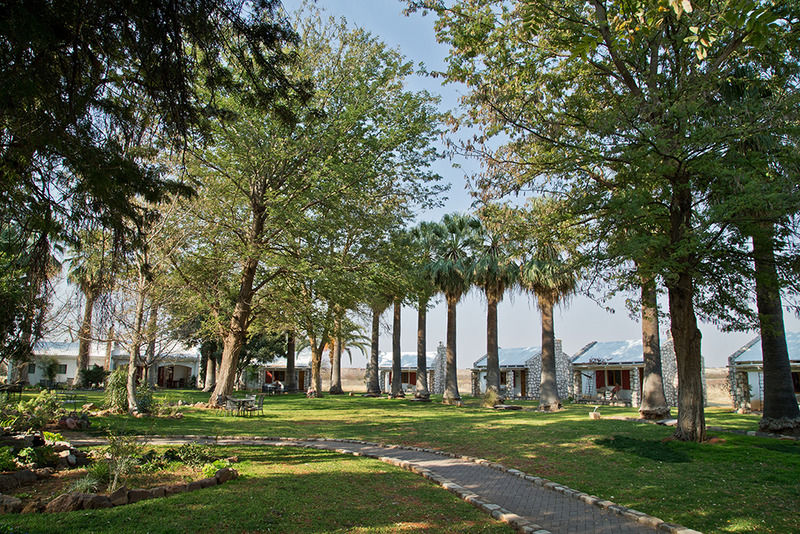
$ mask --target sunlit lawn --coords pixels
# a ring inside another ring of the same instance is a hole
[[[464,408],[397,400],[341,396],[307,399],[298,394],[266,398],[265,415],[247,418],[227,417],[220,411],[185,407],[183,419],[131,418],[127,416],[97,417],[94,431],[112,430],[145,434],[234,435],[350,438],[389,443],[423,446],[490,459],[683,525],[706,532],[800,532],[800,517],[795,510],[800,499],[800,443],[755,437],[723,432],[709,432],[722,442],[699,444],[670,441],[672,429],[655,425],[607,418],[613,415],[636,415],[635,410],[605,407],[599,411],[606,417],[600,420],[589,420],[587,405],[570,405],[557,414],[541,414],[533,410],[499,412],[480,408],[478,400],[468,399]],[[733,414],[723,409],[707,409],[707,421],[710,426],[755,430],[758,416]],[[208,395],[197,392],[168,392],[172,400],[205,401]],[[532,408],[535,403],[521,403]]]

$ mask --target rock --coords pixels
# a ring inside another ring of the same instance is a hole
[[[166,496],[166,488],[162,486],[158,486],[160,487],[156,487],[149,490],[151,494],[151,498],[161,498]]]
[[[7,491],[19,487],[19,482],[13,474],[9,474],[7,475],[0,475],[0,492]]]
[[[201,479],[188,484],[188,491],[194,491],[211,487],[217,485],[217,480],[214,476],[209,478]]]
[[[68,465],[73,467],[77,465],[77,458],[73,453],[72,455],[71,453],[66,456],[66,460],[68,464]]]
[[[235,469],[229,468],[220,469],[216,472],[214,477],[216,478],[219,484],[225,483],[230,480],[236,479],[238,477],[238,473]]]
[[[68,417],[64,419],[64,425],[67,429],[72,430],[76,430],[78,425],[77,420],[71,417]]]
[[[194,404],[194,407],[199,408],[206,408],[208,407],[207,403],[199,402],[198,402]]]
[[[590,419],[597,420],[601,419],[602,417],[602,415],[598,412],[593,412],[595,411],[589,413],[589,415]]]
[[[187,492],[189,485],[185,483],[177,484],[165,487],[166,495],[170,495]]]
[[[58,513],[78,510],[82,508],[84,499],[87,494],[79,493],[66,493],[68,494],[63,494],[50,501],[45,507],[45,512],[50,513]]]
[[[18,513],[22,510],[23,506],[21,499],[6,495],[0,495],[0,513]]]
[[[130,504],[144,500],[152,498],[152,495],[150,491],[145,489],[132,489],[128,491],[128,503]]]
[[[28,469],[24,469],[16,472],[12,475],[16,478],[20,485],[27,484],[35,482],[38,478],[32,470]]]
[[[96,409],[96,405],[95,404],[90,402],[81,406],[84,411],[88,411]]]
[[[226,460],[231,463],[238,463],[240,460],[238,456],[236,455],[228,457],[227,456]]]
[[[523,406],[519,405],[498,404],[493,406],[494,409],[499,410],[521,410]]]
[[[51,477],[55,473],[55,469],[51,467],[46,467],[42,468],[34,469],[33,471],[37,477],[37,479],[45,479]]]
[[[126,486],[122,486],[108,496],[113,506],[127,505],[129,501],[128,494],[129,490]]]
[[[88,494],[83,501],[83,509],[92,509],[109,508],[113,506],[112,502],[110,498],[104,495]]]
[[[41,500],[35,499],[29,501],[23,507],[21,511],[22,514],[31,513],[41,513],[45,511],[45,503]]]

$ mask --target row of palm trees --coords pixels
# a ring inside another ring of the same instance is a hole
[[[456,311],[458,302],[474,287],[479,287],[487,299],[487,391],[500,397],[500,374],[498,348],[497,308],[507,291],[519,287],[535,294],[542,319],[542,361],[540,410],[553,410],[561,407],[556,385],[555,342],[553,319],[553,307],[576,290],[576,274],[554,244],[535,244],[512,239],[501,229],[494,229],[472,216],[460,214],[447,214],[438,223],[422,222],[407,233],[407,240],[414,252],[412,257],[421,259],[405,265],[404,291],[395,291],[391,299],[395,308],[392,395],[400,395],[399,327],[398,310],[402,300],[413,300],[418,310],[418,354],[416,398],[428,399],[425,325],[427,308],[431,298],[438,292],[444,296],[447,306],[445,385],[443,403],[460,404],[457,382]],[[380,394],[377,376],[377,319],[388,305],[388,299],[378,299],[372,304],[373,318],[373,345],[370,367],[375,370],[368,377],[368,393]]]

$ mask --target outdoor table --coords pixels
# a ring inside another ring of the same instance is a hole
[[[228,399],[236,405],[237,409],[237,413],[243,413],[244,409],[248,404],[253,402],[256,399],[253,397],[248,397],[240,398],[229,397]]]

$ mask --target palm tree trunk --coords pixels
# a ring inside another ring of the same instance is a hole
[[[83,318],[78,334],[79,344],[77,359],[77,367],[79,371],[88,369],[89,364],[90,354],[93,309],[97,298],[97,293],[90,288],[84,290],[85,299],[86,299]]]
[[[697,321],[693,305],[693,283],[690,274],[681,273],[675,282],[668,285],[669,303],[672,334],[676,357],[679,384],[678,393],[678,423],[674,435],[677,440],[703,442],[706,437],[701,371],[701,334],[697,326]]]
[[[372,313],[371,336],[371,346],[370,361],[367,372],[367,395],[380,395],[381,391],[379,381],[379,331],[381,311],[376,307],[372,307]]]
[[[760,325],[764,382],[764,401],[763,416],[759,423],[759,429],[766,432],[786,434],[800,434],[800,411],[794,392],[786,341],[780,290],[774,255],[774,226],[767,222],[752,234],[755,274],[756,296]]]
[[[499,361],[498,338],[497,313],[498,302],[497,295],[490,288],[486,288],[486,295],[488,304],[487,309],[487,361],[486,390],[487,394],[492,391],[499,396],[500,392],[500,376]]]
[[[541,380],[540,389],[539,410],[546,411],[555,411],[561,408],[561,404],[558,393],[556,379],[555,345],[553,311],[553,304],[552,299],[538,296],[542,318]]]
[[[287,346],[285,388],[287,392],[292,392],[297,390],[298,386],[295,374],[295,337],[294,332],[291,331],[287,333]]]
[[[445,389],[443,399],[443,403],[448,404],[459,404],[461,401],[458,390],[457,377],[456,331],[456,313],[457,299],[450,295],[446,295],[447,303],[446,363],[445,376]]]
[[[400,343],[401,331],[401,301],[398,299],[394,299],[393,308],[392,352],[392,365],[391,394],[392,398],[401,398],[405,396],[402,387],[401,347]]]
[[[662,419],[670,416],[670,410],[667,404],[664,391],[660,348],[657,297],[655,282],[652,278],[648,279],[643,278],[641,288],[642,310],[642,332],[644,368],[642,390],[642,400],[639,410],[640,416],[645,419]]]
[[[430,400],[430,393],[428,387],[427,372],[426,326],[427,299],[420,299],[418,305],[418,320],[417,343],[417,376],[416,383],[415,398],[425,400]]]

